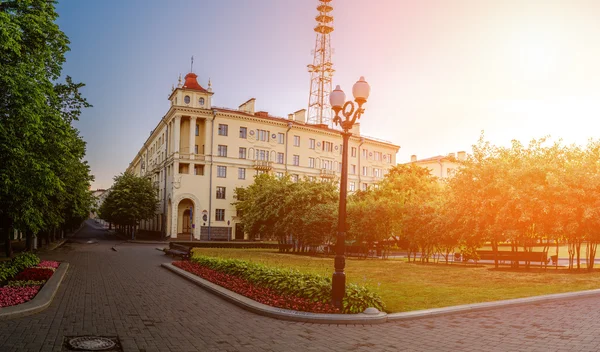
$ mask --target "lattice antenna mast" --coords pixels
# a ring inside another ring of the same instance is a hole
[[[330,33],[334,30],[333,25],[334,17],[330,14],[333,9],[331,5],[331,0],[320,0],[317,9],[319,13],[316,17],[317,24],[314,29],[316,33],[316,40],[314,52],[313,64],[307,66],[311,76],[311,80],[308,113],[308,123],[313,124],[324,124],[333,129],[331,107],[329,101],[329,95],[332,90],[332,78],[334,71],[331,59],[332,49],[331,51]]]

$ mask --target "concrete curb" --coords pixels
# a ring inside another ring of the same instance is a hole
[[[563,293],[553,294],[489,302],[460,305],[456,306],[423,310],[409,312],[395,313],[388,314],[387,321],[396,321],[417,319],[440,316],[459,313],[467,313],[480,311],[514,307],[531,304],[541,304],[561,300],[567,300],[583,298],[600,295],[600,289]]]
[[[69,265],[68,263],[61,263],[55,272],[52,276],[33,299],[25,303],[8,307],[0,308],[0,320],[5,320],[23,317],[40,312],[47,308],[51,303],[68,269]]]
[[[146,244],[167,244],[170,242],[160,241],[153,241],[135,240],[127,240],[128,243]]]
[[[532,304],[542,304],[557,301],[561,301],[591,297],[600,295],[600,289],[544,295],[506,300],[470,304],[398,313],[380,313],[376,315],[369,315],[364,313],[351,315],[307,313],[271,307],[260,303],[226,289],[176,267],[169,263],[164,263],[162,266],[183,277],[214,294],[249,311],[265,316],[283,320],[302,322],[330,324],[375,324],[388,322],[414,320],[448,315],[514,307]]]
[[[190,281],[208,291],[244,309],[260,315],[282,320],[312,323],[335,324],[361,324],[366,325],[383,323],[386,322],[387,314],[382,312],[375,314],[367,314],[363,313],[355,314],[326,314],[302,312],[272,307],[255,301],[219,286],[188,272],[178,268],[169,263],[162,263],[163,267]]]

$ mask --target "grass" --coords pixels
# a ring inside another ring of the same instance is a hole
[[[420,264],[408,263],[402,259],[362,259],[346,258],[346,271],[347,281],[367,286],[379,294],[386,304],[388,312],[399,312],[516,298],[600,288],[600,271],[590,272],[570,272],[566,269],[555,269],[523,271],[495,270],[489,266],[478,266],[459,264]],[[294,268],[300,271],[330,276],[333,271],[333,257],[305,256],[279,253],[275,250],[259,249],[241,249],[195,248],[193,254],[247,260],[281,268]]]

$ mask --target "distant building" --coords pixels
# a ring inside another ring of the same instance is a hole
[[[170,92],[170,108],[156,126],[128,167],[127,171],[151,178],[158,192],[160,203],[155,218],[143,222],[139,229],[161,231],[165,222],[166,236],[170,238],[211,240],[248,239],[241,229],[234,203],[234,188],[250,186],[256,174],[270,173],[279,177],[290,175],[293,180],[306,177],[313,180],[337,179],[341,176],[342,140],[340,132],[324,125],[307,124],[305,109],[289,114],[287,118],[275,117],[264,111],[256,111],[254,97],[243,103],[236,109],[212,106],[213,92],[209,81],[207,90],[198,83],[196,73],[187,73],[185,80]],[[348,188],[350,192],[366,188],[380,181],[390,168],[396,165],[396,156],[399,146],[377,139],[361,136],[358,123],[352,131],[349,147]]]
[[[95,199],[94,208],[92,212],[90,212],[90,218],[93,219],[97,219],[98,215],[97,212],[100,207],[110,192],[110,189],[106,190],[107,189],[96,189],[98,190],[93,190],[91,191],[94,198]]]
[[[453,175],[452,174],[458,169],[459,165],[458,161],[462,161],[466,160],[466,151],[460,151],[457,153],[451,153],[445,156],[441,155],[418,160],[416,155],[411,155],[411,161],[407,164],[414,164],[429,169],[432,175],[443,179]]]

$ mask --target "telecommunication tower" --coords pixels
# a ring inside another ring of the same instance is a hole
[[[331,106],[329,100],[329,95],[332,90],[332,77],[334,72],[333,65],[331,61],[331,52],[330,33],[334,30],[333,25],[333,18],[330,14],[333,9],[331,5],[331,0],[320,0],[317,9],[319,13],[316,17],[317,24],[314,29],[316,33],[316,39],[313,62],[308,68],[311,75],[311,79],[308,112],[308,123],[313,124],[324,124],[331,128],[333,127],[332,122]]]

